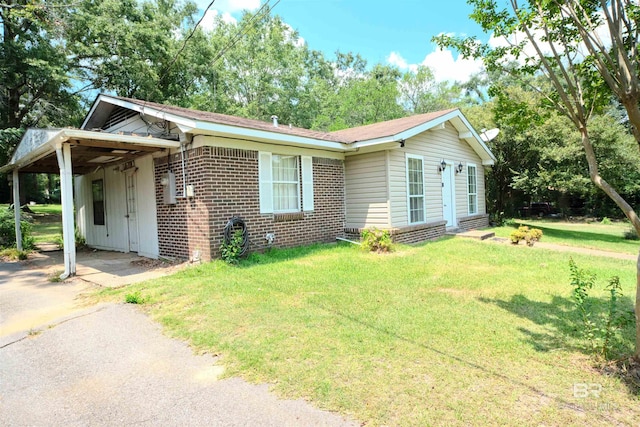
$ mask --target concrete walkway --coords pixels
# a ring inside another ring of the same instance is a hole
[[[123,266],[132,264],[113,254],[121,263],[91,256],[81,262],[80,277],[63,283],[52,283],[47,278],[56,267],[55,260],[33,259],[26,263],[0,263],[0,415],[0,425],[95,426],[135,425],[150,426],[329,426],[358,425],[335,414],[319,410],[302,400],[281,400],[274,396],[265,385],[253,385],[237,378],[219,379],[224,370],[217,358],[207,355],[196,356],[185,343],[166,337],[157,325],[131,305],[119,304],[90,305],[82,295],[98,287],[85,279],[128,278],[138,279],[144,271],[125,273]]]
[[[636,255],[625,253],[602,250],[564,245],[555,244],[542,241],[536,242],[533,247],[529,248],[526,244],[522,243],[518,245],[513,245],[508,238],[497,238],[495,237],[485,241],[502,244],[507,244],[515,248],[538,249],[547,249],[562,252],[576,253],[580,254],[605,257],[635,261],[638,259],[638,255]]]
[[[125,253],[87,249],[77,252],[77,267],[76,278],[105,287],[119,287],[164,276],[188,265],[186,264],[174,264],[141,257],[134,253]],[[55,251],[43,251],[30,254],[28,260],[20,264],[28,269],[40,269],[46,271],[50,277],[64,272],[63,251],[57,250]]]

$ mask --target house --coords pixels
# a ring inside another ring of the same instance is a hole
[[[18,194],[20,172],[60,173],[65,235],[65,272],[74,274],[73,223],[92,248],[138,253],[142,256],[210,259],[218,256],[225,226],[231,217],[241,217],[245,222],[252,250],[270,246],[287,247],[318,242],[330,242],[341,236],[355,237],[361,230],[373,226],[390,230],[396,242],[417,242],[443,235],[447,229],[471,229],[489,225],[485,205],[484,172],[496,159],[460,111],[456,109],[425,114],[329,133],[313,131],[274,122],[265,122],[100,94],[79,129],[29,129],[8,164],[0,172],[13,172],[15,198]]]

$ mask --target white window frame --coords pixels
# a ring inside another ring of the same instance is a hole
[[[467,195],[468,215],[474,215],[478,214],[478,181],[477,166],[472,163],[467,163],[466,167],[467,175]],[[473,184],[475,192],[470,191],[471,189],[471,179],[472,175],[474,180]],[[472,210],[472,206],[471,199],[473,197],[475,201],[475,209]],[[470,171],[473,170],[473,173]]]
[[[424,166],[425,164],[423,156],[406,153],[405,165],[406,173],[406,184],[407,206],[407,216],[408,224],[412,225],[417,224],[421,224],[426,223],[426,193],[425,170]],[[411,159],[420,161],[422,166],[422,195],[411,195],[410,190],[410,183],[409,162]],[[411,198],[422,197],[422,220],[413,222],[411,220]]]
[[[258,168],[260,214],[287,213],[291,213],[303,211],[314,211],[313,172],[313,163],[312,156],[305,156],[266,152],[259,151],[258,156]],[[273,156],[291,156],[296,157],[297,167],[296,181],[297,209],[275,210],[274,205],[274,183],[282,182],[294,185],[294,181],[275,181],[273,178]]]
[[[272,175],[272,188],[277,184],[291,185],[295,185],[296,207],[292,209],[281,209],[279,210],[275,208],[275,191],[272,189],[272,193],[274,198],[274,213],[288,213],[299,212],[300,210],[301,199],[300,194],[300,160],[299,156],[282,154],[276,153],[272,153],[271,159]],[[295,174],[296,180],[294,181],[281,180],[277,181],[274,177],[274,160],[277,158],[291,158],[295,159],[295,164],[296,172]]]

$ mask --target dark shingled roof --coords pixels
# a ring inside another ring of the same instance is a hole
[[[450,109],[441,111],[417,115],[381,122],[363,126],[336,131],[331,133],[334,137],[349,143],[392,136],[423,124],[456,110],[457,109]]]
[[[141,106],[148,107],[171,114],[190,119],[218,124],[233,126],[264,131],[310,138],[335,142],[346,142],[326,132],[316,131],[295,127],[280,123],[279,127],[274,127],[272,122],[267,122],[223,114],[196,110],[128,98],[107,95],[113,98],[120,99]]]
[[[129,98],[107,95],[107,96],[133,103],[140,106],[147,107],[189,119],[219,124],[283,134],[334,142],[349,143],[366,140],[392,136],[418,126],[454,111],[454,109],[416,115],[328,133],[329,132],[315,131],[282,124],[275,128],[272,123],[263,121],[222,114],[166,105]]]

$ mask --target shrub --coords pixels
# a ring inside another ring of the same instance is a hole
[[[19,251],[15,248],[8,248],[6,249],[0,250],[0,257],[5,257],[9,259],[10,260],[26,260],[29,254],[25,251]]]
[[[136,291],[136,292],[126,294],[125,297],[125,302],[131,304],[144,304],[147,300],[147,298],[142,297],[140,291]]]
[[[531,229],[527,226],[522,225],[518,227],[518,229],[513,231],[510,235],[510,239],[513,244],[517,245],[521,240],[525,240],[525,241],[528,246],[532,246],[541,239],[543,233],[540,229],[532,228]]]
[[[238,263],[238,262],[243,250],[243,232],[241,229],[237,229],[233,234],[229,242],[223,242],[220,250],[222,259],[229,264],[234,264]]]
[[[603,217],[601,221],[601,224],[604,225],[610,225],[612,224],[611,220],[607,217]]]
[[[574,305],[579,314],[581,321],[581,333],[588,342],[590,351],[598,358],[610,359],[613,347],[620,347],[622,339],[619,332],[634,321],[633,314],[624,311],[619,307],[622,296],[621,286],[619,277],[614,276],[609,279],[609,284],[605,287],[609,294],[605,312],[596,311],[597,305],[595,299],[589,296],[591,289],[595,286],[596,280],[595,275],[577,267],[572,257],[569,262],[571,281],[573,288],[573,295]]]
[[[363,250],[369,251],[384,252],[388,252],[392,251],[392,242],[391,237],[389,231],[385,230],[381,230],[374,227],[375,228],[366,229],[361,232],[362,246]]]
[[[0,209],[0,248],[8,248],[16,246],[15,231],[15,221],[13,209]],[[33,238],[31,234],[32,227],[30,215],[22,214],[21,219],[22,245],[24,250],[29,250],[35,247]]]
[[[630,230],[625,231],[623,236],[625,240],[640,240],[640,238],[634,228],[628,229]]]

